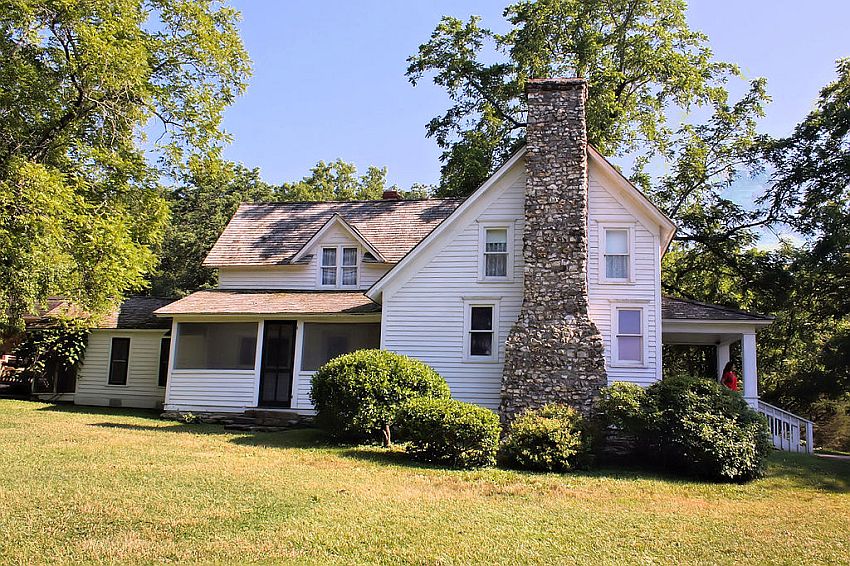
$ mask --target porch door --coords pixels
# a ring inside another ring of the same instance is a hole
[[[264,325],[260,391],[258,404],[265,406],[290,407],[292,396],[293,366],[296,325],[295,321],[266,321]]]

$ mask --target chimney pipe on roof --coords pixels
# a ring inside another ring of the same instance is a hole
[[[382,196],[382,200],[401,200],[401,195],[397,190],[391,189],[389,190],[384,190]]]

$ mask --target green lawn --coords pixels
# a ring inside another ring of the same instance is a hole
[[[461,564],[472,563],[738,563],[830,564],[850,562],[850,463],[803,456],[773,455],[768,478],[746,485],[715,485],[664,478],[645,472],[608,470],[570,475],[540,475],[494,470],[459,472],[413,466],[399,453],[371,447],[330,447],[316,431],[231,435],[218,426],[180,424],[157,420],[154,415],[125,411],[61,407],[18,401],[0,401],[0,564],[105,562],[376,563]]]

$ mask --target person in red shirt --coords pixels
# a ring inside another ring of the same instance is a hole
[[[734,365],[732,361],[729,361],[724,367],[721,380],[721,384],[733,391],[738,391],[738,377],[734,369]]]

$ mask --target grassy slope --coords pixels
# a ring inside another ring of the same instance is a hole
[[[748,485],[713,485],[667,479],[640,472],[604,471],[572,475],[543,475],[501,471],[455,472],[411,466],[400,454],[369,447],[326,447],[313,431],[255,435],[225,434],[220,427],[163,422],[137,413],[90,409],[59,409],[36,403],[0,400],[0,563],[89,562],[150,562],[435,563],[682,563],[842,563],[850,559],[850,463],[774,454],[768,478]]]

